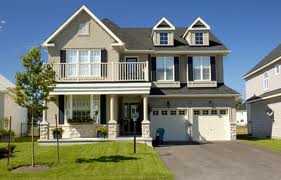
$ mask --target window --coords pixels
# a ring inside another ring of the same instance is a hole
[[[195,44],[198,45],[202,45],[203,43],[203,32],[195,32]]]
[[[72,118],[78,120],[86,120],[91,118],[90,107],[90,96],[84,95],[74,95],[72,99]]]
[[[170,115],[176,115],[176,110],[171,110],[170,113]]]
[[[220,110],[220,114],[222,115],[226,115],[227,114],[227,110]]]
[[[185,115],[185,110],[180,110],[179,113],[179,115]]]
[[[281,69],[281,65],[276,65],[275,68],[275,73],[276,75],[280,74]]]
[[[198,110],[194,110],[194,115],[200,115],[200,111]]]
[[[162,110],[161,113],[163,115],[167,115],[167,111],[166,110]]]
[[[208,56],[194,56],[193,59],[193,72],[194,80],[197,81],[207,81],[211,80],[211,72],[210,61],[210,57]]]
[[[89,23],[82,23],[80,24],[79,25],[79,30],[78,31],[79,35],[89,35]]]
[[[211,110],[211,114],[213,115],[217,115],[218,114],[217,110]]]
[[[153,115],[156,116],[159,114],[159,111],[153,111]]]
[[[100,66],[101,58],[101,50],[99,49],[89,49],[91,50],[85,49],[70,49],[66,50],[66,62],[65,66],[66,76],[97,76],[97,77],[101,75],[101,64]],[[77,63],[78,64],[80,65],[78,67]]]
[[[160,32],[160,45],[168,45],[168,33],[166,32]]]
[[[203,115],[208,115],[209,113],[209,111],[207,110],[203,110],[203,114],[202,112]]]
[[[266,90],[269,88],[269,77],[268,72],[265,72],[263,75],[263,89]]]
[[[156,76],[157,80],[174,80],[174,57],[157,57],[156,64]]]

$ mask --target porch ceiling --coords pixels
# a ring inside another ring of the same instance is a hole
[[[139,82],[137,83],[58,83],[50,94],[51,95],[56,95],[75,94],[149,94],[150,92],[151,87],[151,83],[149,82]]]

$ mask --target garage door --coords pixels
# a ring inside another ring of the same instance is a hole
[[[192,134],[193,140],[202,142],[207,141],[214,141],[229,140],[231,139],[230,132],[230,128],[229,117],[227,109],[212,110],[204,109],[202,110],[194,110],[193,113],[193,126],[192,128],[193,132]]]
[[[164,136],[164,141],[183,141],[188,140],[188,133],[186,129],[187,125],[186,126],[187,120],[187,112],[186,110],[166,109],[153,109],[151,113],[151,127],[152,135],[155,139],[157,129],[162,127],[165,131]]]

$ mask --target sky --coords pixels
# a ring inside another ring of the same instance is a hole
[[[200,16],[210,25],[213,32],[232,52],[224,60],[224,70],[225,84],[238,91],[244,96],[244,81],[241,77],[268,53],[281,42],[281,32],[280,13],[281,1],[275,0],[234,0],[230,1],[220,0],[175,0],[171,1],[159,0],[82,0],[50,0],[46,1],[30,0],[3,0],[0,4],[0,73],[13,82],[16,72],[21,70],[20,58],[29,48],[38,46],[83,4],[87,5],[94,13],[98,18],[108,18],[112,20],[120,26],[131,27],[152,27],[162,17],[166,17],[177,27],[184,27],[189,26],[196,17]]]

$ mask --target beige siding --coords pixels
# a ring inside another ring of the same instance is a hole
[[[2,120],[4,117],[4,94],[2,93],[0,93],[0,119]]]
[[[250,125],[251,131],[253,136],[258,137],[270,137],[281,138],[281,97],[274,99],[252,103],[247,105],[248,114],[248,121]],[[271,118],[266,114],[266,110],[269,108],[274,112],[274,114]]]
[[[195,42],[195,32],[197,32],[196,30],[191,30],[193,31],[189,31],[185,39],[188,41],[190,45],[196,45]],[[209,31],[205,31],[207,30],[203,31],[203,44],[204,46],[208,46],[209,44]],[[201,29],[199,32],[202,32]]]
[[[48,48],[49,56],[49,62],[59,62],[60,58],[60,50],[62,49],[75,48],[83,48],[87,49],[94,48],[103,48],[107,49],[108,53],[108,61],[119,61],[119,53],[110,45],[116,41],[96,23],[89,15],[84,12],[83,12],[77,16],[61,33],[54,38],[55,47],[50,47]],[[82,22],[86,22],[90,24],[90,34],[88,35],[80,35],[78,34],[78,30],[79,24]]]
[[[160,31],[154,31],[153,34],[153,38],[152,36],[154,44],[155,45],[160,45]],[[168,34],[168,45],[174,45],[174,33],[173,31],[169,31]]]
[[[280,61],[268,67],[256,74],[252,76],[246,80],[246,97],[247,99],[253,96],[254,95],[258,96],[266,92],[267,92],[281,88],[281,73],[277,75],[275,73],[275,65],[277,64],[281,64],[281,59]],[[266,71],[268,72],[269,76],[269,88],[268,90],[264,90],[263,87],[263,76]]]

